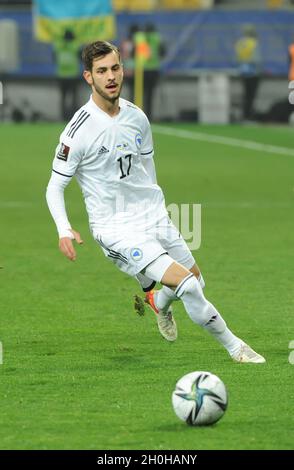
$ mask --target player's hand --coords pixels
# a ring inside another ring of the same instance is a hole
[[[76,258],[76,252],[72,240],[75,240],[78,244],[82,244],[83,242],[79,233],[79,232],[76,231],[72,229],[69,231],[71,231],[73,235],[73,239],[72,239],[68,237],[63,237],[59,239],[59,248],[62,253],[69,259],[74,262]]]

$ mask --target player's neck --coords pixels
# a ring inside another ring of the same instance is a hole
[[[101,97],[100,95],[93,93],[92,98],[95,104],[103,111],[111,117],[112,117],[116,116],[119,112],[120,111],[119,104],[119,98],[118,98],[113,102],[111,102]]]

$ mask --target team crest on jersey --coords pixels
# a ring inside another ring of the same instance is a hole
[[[142,144],[142,136],[139,132],[138,134],[136,134],[135,140],[137,148],[140,148]]]
[[[134,261],[140,261],[142,259],[143,255],[143,253],[141,249],[139,248],[135,248],[131,249],[131,256]]]
[[[70,149],[70,147],[62,143],[61,144],[60,148],[57,154],[57,158],[64,161],[67,161]]]

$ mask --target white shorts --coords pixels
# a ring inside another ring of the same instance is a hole
[[[142,273],[147,266],[161,255],[166,253],[173,259],[187,268],[190,269],[195,263],[193,256],[182,236],[168,217],[164,217],[155,227],[141,232],[124,233],[123,237],[107,235],[99,235],[95,238],[102,248],[105,255],[122,271],[132,276],[135,276],[140,283],[144,291],[150,290],[155,284],[154,280],[149,278]]]

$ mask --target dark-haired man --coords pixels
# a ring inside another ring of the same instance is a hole
[[[77,179],[83,192],[92,233],[108,258],[122,271],[138,279],[143,289],[147,292],[146,301],[157,315],[159,329],[163,337],[169,341],[177,339],[177,330],[170,306],[176,298],[181,299],[190,318],[209,332],[225,347],[232,358],[239,362],[263,363],[265,359],[232,333],[215,307],[205,298],[201,285],[201,276],[194,259],[184,240],[168,217],[161,188],[157,185],[153,157],[153,146],[151,130],[147,117],[138,107],[120,97],[123,78],[123,71],[119,53],[116,47],[106,42],[98,41],[85,47],[83,53],[84,77],[92,90],[92,97],[74,116],[62,133],[53,164],[53,171],[47,190],[47,201],[59,233],[59,247],[63,254],[71,260],[77,259],[73,242],[82,243],[80,234],[71,227],[64,204],[64,189],[74,175]],[[164,287],[156,293],[152,290],[156,282],[160,282]]]

